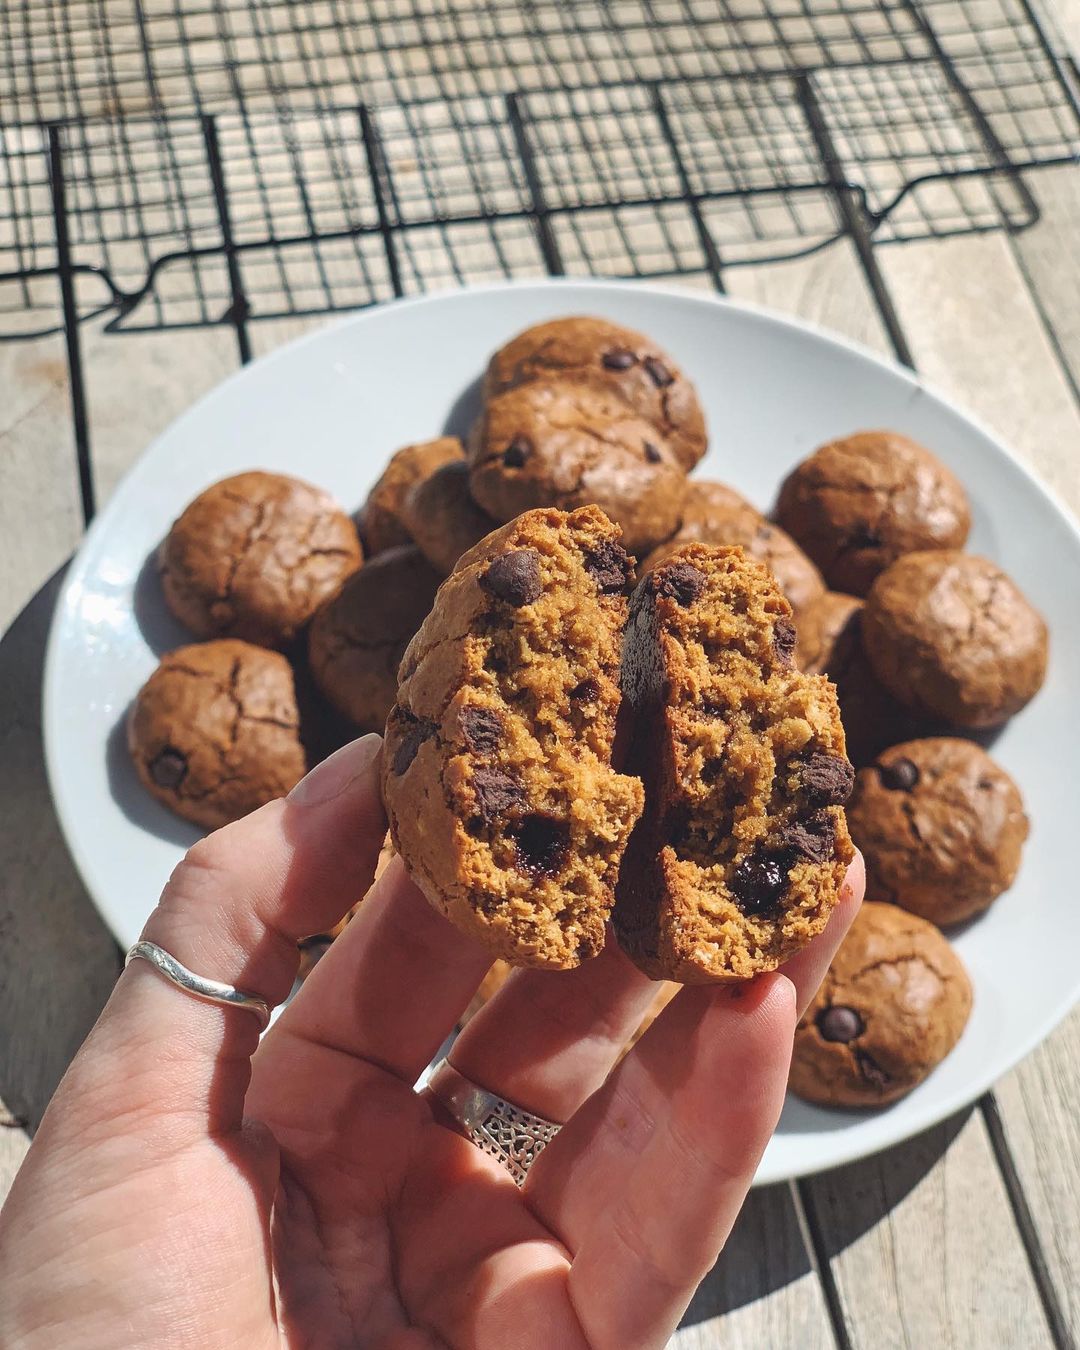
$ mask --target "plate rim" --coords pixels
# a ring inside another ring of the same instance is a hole
[[[56,700],[61,656],[60,633],[84,583],[91,553],[108,529],[119,499],[138,479],[162,438],[172,435],[228,387],[247,378],[251,370],[289,359],[297,349],[324,340],[329,332],[374,321],[386,310],[425,309],[467,296],[479,297],[511,291],[553,291],[656,295],[692,308],[715,308],[790,332],[795,332],[840,349],[900,379],[910,388],[912,401],[928,395],[984,437],[1059,518],[1068,531],[1080,557],[1080,522],[1053,487],[1043,481],[984,421],[915,370],[821,324],[742,298],[692,290],[670,283],[647,284],[618,278],[572,277],[518,279],[456,287],[388,300],[330,320],[237,368],[186,407],[143,448],[115,486],[107,502],[88,527],[68,563],[48,631],[42,683],[41,724],[47,779],[64,841],[93,905],[118,943],[123,942],[108,899],[100,896],[94,882],[95,869],[71,826],[59,747],[63,720]],[[912,1120],[881,1137],[844,1150],[825,1148],[826,1158],[776,1169],[760,1166],[753,1184],[759,1186],[813,1175],[878,1154],[924,1132],[974,1103],[1048,1037],[1080,1001],[1080,965],[1072,986],[1013,1053],[987,1073],[975,1074],[967,1086],[934,1101]],[[825,1138],[844,1139],[845,1129],[830,1130]],[[843,1112],[856,1122],[869,1118],[863,1112]],[[889,1108],[875,1119],[887,1122]]]

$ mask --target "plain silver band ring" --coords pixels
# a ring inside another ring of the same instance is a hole
[[[511,1175],[518,1186],[523,1184],[529,1169],[543,1150],[561,1130],[561,1126],[525,1110],[471,1082],[444,1058],[433,1069],[427,1085],[430,1091],[451,1115],[467,1138],[484,1152],[496,1158]]]
[[[260,1031],[269,1024],[271,1013],[270,1005],[262,997],[245,993],[228,984],[198,976],[157,944],[144,940],[136,943],[126,954],[125,969],[133,960],[142,959],[148,962],[176,987],[205,1001],[228,1007],[240,1008],[253,1014],[260,1020]]]

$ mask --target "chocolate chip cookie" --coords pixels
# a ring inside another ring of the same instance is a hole
[[[642,572],[650,570],[684,543],[696,541],[713,545],[740,546],[751,556],[763,562],[773,575],[798,617],[825,593],[824,582],[816,567],[784,530],[769,521],[749,503],[722,484],[690,481],[684,506],[682,524],[672,538],[651,553],[643,563]]]
[[[860,770],[847,812],[852,839],[865,855],[868,894],[875,899],[892,901],[942,927],[961,922],[982,911],[1014,881],[1029,826],[1020,792],[1010,776],[979,746],[967,740],[943,737],[910,741],[885,750],[872,765]]]
[[[805,673],[814,674],[828,673],[838,646],[849,640],[848,634],[862,607],[862,600],[839,592],[825,591],[819,598],[801,609],[798,620],[798,635],[795,655],[796,663]]]
[[[925,920],[890,904],[865,902],[796,1032],[789,1084],[791,1090],[808,1101],[833,1106],[880,1106],[898,1099],[924,1080],[957,1044],[967,1022],[972,1004],[972,986],[962,963],[938,929]]]
[[[159,565],[166,602],[173,614],[199,638],[233,637],[272,647],[286,645],[307,623],[318,607],[362,562],[361,548],[354,524],[327,493],[298,479],[254,470],[219,481],[194,499],[173,525],[159,551]]]
[[[571,968],[601,950],[622,851],[642,808],[642,784],[611,767],[615,722],[620,703],[619,656],[632,568],[615,527],[596,507],[571,512],[532,510],[494,533],[461,559],[402,661],[397,701],[389,717],[383,754],[384,796],[395,844],[415,881],[438,910],[512,964]]]
[[[317,688],[334,709],[361,731],[381,731],[396,697],[398,667],[406,648],[433,605],[440,578],[415,546],[404,546],[383,551],[347,580],[341,590],[317,614],[309,631],[308,651],[310,669]]]
[[[804,675],[793,666],[795,635],[790,606],[763,565],[737,549],[685,544],[644,578],[632,597],[623,658],[623,694],[635,724],[628,768],[644,778],[647,806],[623,862],[613,920],[616,936],[627,954],[649,975],[690,984],[742,978],[777,967],[826,925],[853,854],[842,808],[853,782],[834,692],[825,677]]]
[[[370,492],[360,513],[359,523],[366,554],[371,556],[390,548],[412,543],[412,536],[403,519],[403,507],[406,498],[413,488],[445,464],[464,459],[464,448],[457,437],[441,437],[434,440],[404,447],[393,455],[383,473]]]
[[[600,506],[622,529],[624,547],[639,555],[673,533],[680,521],[687,481],[682,467],[662,435],[614,391],[583,379],[561,378],[523,383],[489,399],[470,440],[471,492],[478,505],[502,523],[531,508],[553,506],[567,510],[591,503]]]
[[[402,507],[402,518],[414,541],[434,568],[444,577],[451,572],[461,556],[497,527],[497,523],[473,501],[469,486],[469,468],[462,458],[448,462],[420,482],[407,494]]]
[[[704,418],[694,388],[673,361],[646,336],[603,319],[580,316],[549,321],[526,330],[492,356],[484,381],[484,397],[489,400],[525,383],[567,377],[590,380],[613,392],[656,429],[686,471],[702,458],[707,444]]]
[[[306,769],[291,667],[284,655],[240,641],[225,639],[183,647],[165,656],[137,696],[128,715],[128,748],[141,782],[156,799],[183,818],[211,829],[221,826],[290,791]]]
[[[1023,707],[1040,688],[1046,672],[1048,637],[1045,623],[1012,580],[1000,568],[986,559],[949,550],[935,550],[909,554],[897,560],[873,584],[862,615],[863,647],[876,676],[892,695],[919,714],[940,718],[957,727],[974,728],[998,726]]]
[[[928,450],[903,435],[888,431],[866,431],[826,444],[795,468],[780,488],[776,518],[813,558],[832,588],[864,597],[876,576],[903,554],[920,550],[963,547],[970,528],[970,511],[965,491],[954,475]]]

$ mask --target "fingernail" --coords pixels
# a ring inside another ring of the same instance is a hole
[[[291,803],[305,807],[324,804],[342,794],[359,778],[369,772],[381,749],[382,739],[378,734],[371,733],[341,748],[309,772],[290,792],[287,799]]]

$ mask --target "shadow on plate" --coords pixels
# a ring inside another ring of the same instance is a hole
[[[201,828],[176,816],[153,798],[139,780],[127,748],[126,727],[128,713],[126,709],[110,731],[107,746],[107,770],[111,795],[126,817],[133,825],[173,844],[186,851],[205,833]]]
[[[134,616],[141,635],[153,652],[159,658],[165,653],[195,640],[185,627],[174,618],[166,606],[156,563],[157,548],[146,557],[136,580],[133,604]]]
[[[52,801],[45,771],[41,729],[41,689],[46,638],[65,569],[61,568],[33,597],[0,639],[0,687],[3,704],[4,775],[0,776],[0,856],[3,860],[4,884],[0,889],[0,1021],[3,1030],[3,1095],[6,1106],[27,1129],[34,1130],[62,1074],[102,1008],[121,968],[119,949],[94,907],[69,856]]]
[[[464,443],[473,424],[478,418],[482,404],[482,391],[483,377],[478,377],[457,398],[444,422],[441,434],[456,436]]]

